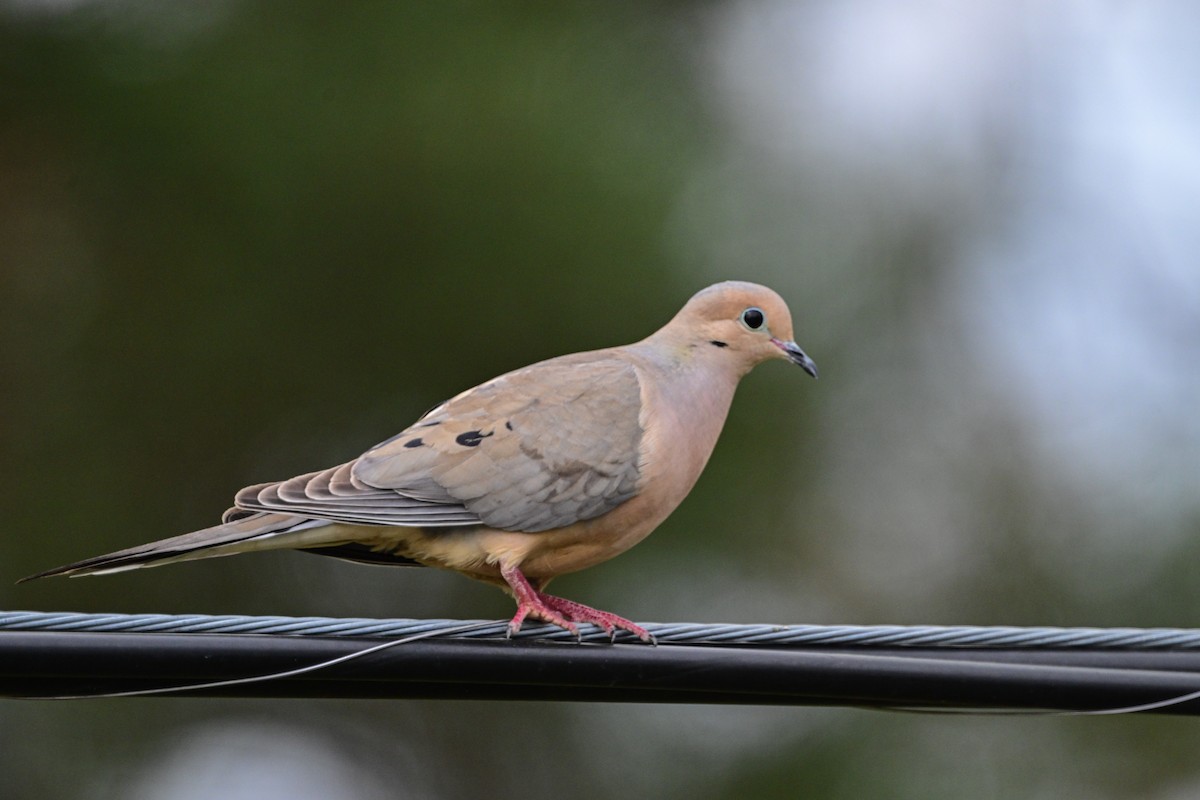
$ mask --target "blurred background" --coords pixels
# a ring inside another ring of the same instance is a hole
[[[821,366],[821,381],[769,364],[744,382],[713,460],[691,497],[657,533],[625,556],[555,583],[563,594],[643,621],[1200,627],[1200,92],[1200,6],[1186,2],[831,2],[326,4],[320,2],[0,0],[0,609],[495,618],[513,613],[503,594],[446,572],[372,569],[290,552],[245,556],[90,579],[12,583],[53,565],[213,524],[239,487],[340,463],[399,430],[433,404],[486,378],[547,356],[636,340],[660,326],[698,288],[729,277],[768,283],[791,302],[798,341]],[[143,699],[0,704],[2,798],[190,798],[579,797],[1194,797],[1200,794],[1199,731],[1189,719],[925,717],[850,710],[515,703]]]

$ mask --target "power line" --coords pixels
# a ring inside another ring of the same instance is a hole
[[[1200,630],[988,627],[645,624],[661,643],[655,648],[622,636],[612,645],[600,631],[586,627],[581,642],[554,626],[529,627],[509,642],[503,621],[399,620],[183,615],[142,615],[0,612],[0,695],[11,697],[60,697],[143,691],[210,683],[179,694],[197,696],[429,698],[864,706],[868,707],[1008,711],[1124,709],[1175,701],[1149,710],[1177,714],[1200,714],[1200,699],[1178,699],[1200,690]]]

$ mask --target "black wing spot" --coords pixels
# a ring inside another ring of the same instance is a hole
[[[404,445],[405,448],[414,448],[419,447],[423,444],[423,440],[420,438],[414,438],[414,439],[407,441]]]
[[[718,340],[711,340],[709,343],[719,348],[724,348],[728,346],[726,342]]]
[[[512,431],[513,427],[511,421],[506,421],[505,425],[507,429],[507,430]]]
[[[456,437],[456,441],[459,445],[467,447],[475,447],[479,445],[483,439],[491,436],[495,433],[491,431],[484,433],[478,430],[472,430],[462,433]]]

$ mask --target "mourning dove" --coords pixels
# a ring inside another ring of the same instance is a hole
[[[784,358],[816,377],[816,365],[793,340],[792,322],[786,303],[772,290],[752,283],[724,281],[698,292],[662,329],[634,344],[558,357],[510,372],[466,391],[432,409],[407,429],[345,464],[283,481],[252,486],[239,492],[220,525],[73,563],[29,577],[97,574],[260,550],[297,549],[369,563],[430,566],[453,570],[506,589],[518,604],[508,630],[517,632],[526,618],[536,618],[579,634],[576,623],[594,623],[612,636],[621,628],[651,642],[648,631],[619,616],[543,592],[550,579],[603,562],[641,541],[679,505],[698,479],[717,441],[739,380],[760,362]]]

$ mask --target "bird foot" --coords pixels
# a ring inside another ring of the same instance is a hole
[[[599,610],[571,600],[542,593],[538,594],[545,605],[573,622],[593,624],[605,631],[610,639],[615,639],[617,630],[626,630],[648,644],[656,644],[655,638],[644,628],[624,618],[610,612]]]
[[[602,629],[611,639],[615,639],[618,628],[632,633],[646,643],[656,644],[654,637],[646,629],[618,615],[598,610],[577,602],[538,591],[519,570],[512,566],[501,569],[501,574],[512,589],[518,604],[518,608],[508,627],[509,636],[517,634],[526,618],[531,617],[562,628],[574,634],[578,640],[581,636],[577,623],[590,623]]]
[[[535,592],[535,600],[518,600],[518,608],[517,612],[508,625],[508,633],[510,637],[519,632],[523,623],[526,618],[533,618],[562,628],[575,635],[577,640],[581,638],[578,626],[565,615],[559,612],[543,601],[543,595]]]

